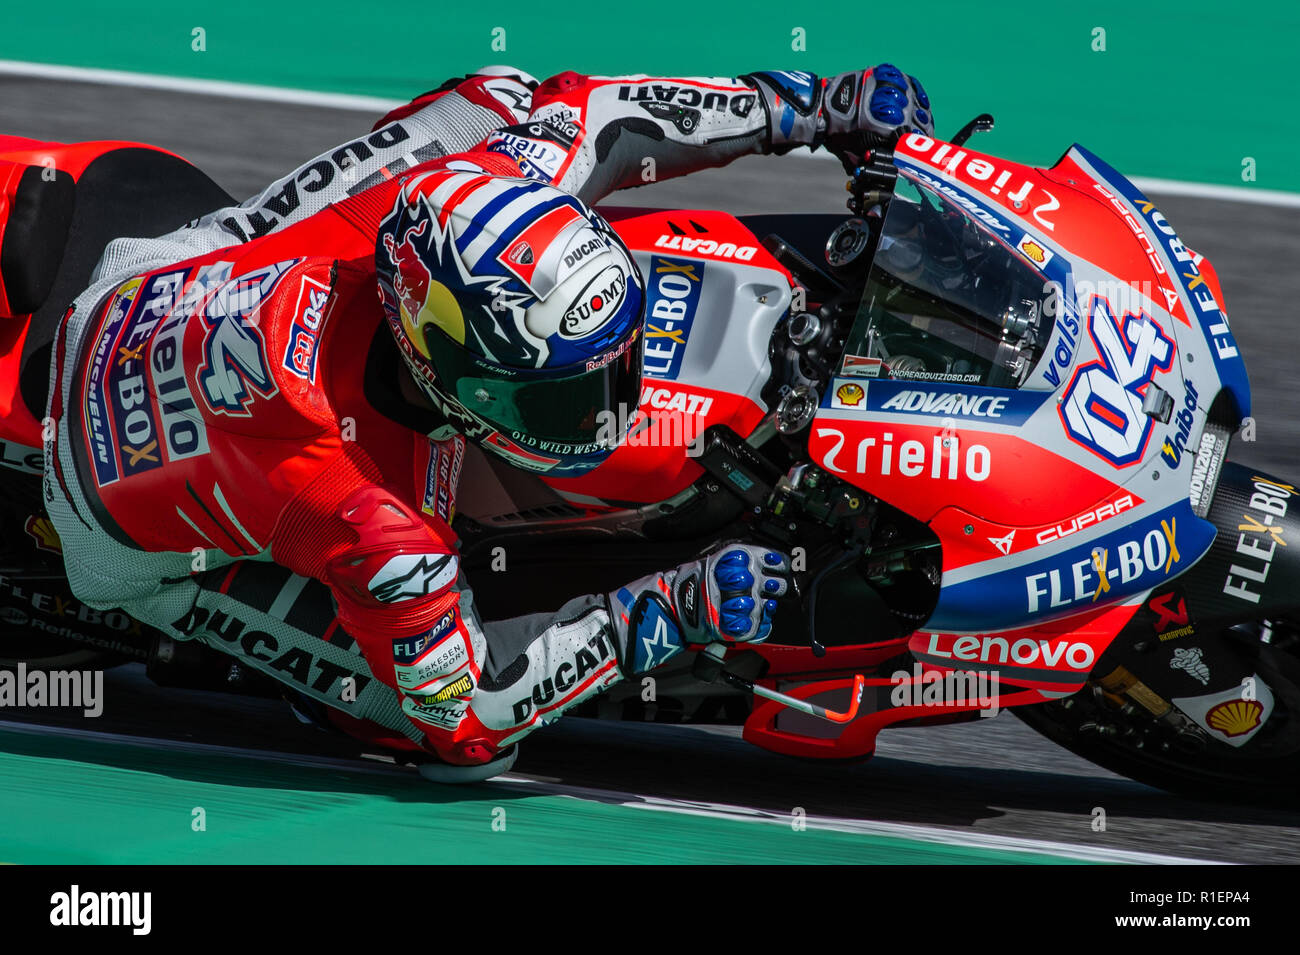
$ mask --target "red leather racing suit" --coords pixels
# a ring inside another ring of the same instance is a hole
[[[479,763],[633,670],[632,659],[619,643],[606,596],[579,597],[555,613],[483,626],[460,568],[451,522],[465,439],[386,400],[401,363],[377,298],[374,262],[379,221],[392,209],[407,173],[449,167],[546,180],[593,203],[617,188],[643,183],[649,158],[658,180],[770,148],[763,108],[753,86],[732,79],[595,78],[563,73],[536,88],[506,76],[474,76],[390,114],[370,134],[313,160],[238,207],[219,210],[166,237],[115,240],[56,340],[50,414],[58,422],[45,449],[47,506],[64,543],[69,580],[78,598],[95,607],[121,607],[175,639],[201,639],[330,707],[338,721],[360,735],[433,751],[451,763]]]

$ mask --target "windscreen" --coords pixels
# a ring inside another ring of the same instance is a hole
[[[882,225],[880,238],[845,352],[842,374],[1017,388],[1025,383],[1042,352],[1051,331],[1055,288],[1019,254],[955,203],[904,176],[900,176]]]

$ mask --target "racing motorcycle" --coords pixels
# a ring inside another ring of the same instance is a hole
[[[580,477],[549,477],[546,457],[530,454],[510,466],[469,449],[455,516],[466,570],[486,620],[542,610],[686,559],[726,538],[762,541],[791,553],[798,594],[783,605],[767,643],[685,654],[654,671],[652,693],[640,681],[616,686],[578,712],[602,718],[740,724],[750,743],[797,758],[867,759],[882,728],[968,721],[1008,708],[1041,734],[1105,768],[1174,792],[1293,802],[1300,771],[1300,564],[1293,556],[1300,529],[1295,485],[1227,460],[1228,445],[1250,415],[1250,388],[1215,272],[1129,180],[1077,144],[1046,170],[976,152],[965,143],[993,121],[985,113],[948,140],[905,134],[852,171],[848,215],[733,215],[707,210],[601,209],[632,250],[648,291],[640,406],[612,425],[627,435],[600,468]],[[156,683],[296,698],[291,688],[199,641],[177,643],[121,613],[96,611],[76,602],[60,572],[59,541],[42,513],[40,432],[54,329],[111,237],[160,234],[232,200],[199,170],[166,151],[130,143],[43,144],[0,136],[0,193],[9,203],[0,246],[0,451],[4,529],[0,571],[0,665],[85,666],[140,660]]]

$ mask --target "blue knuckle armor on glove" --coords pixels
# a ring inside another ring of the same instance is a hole
[[[725,640],[760,642],[769,635],[777,602],[774,598],[787,592],[788,582],[785,576],[789,566],[784,555],[746,545],[726,545],[718,557],[706,558],[706,563],[713,561],[712,577],[709,598],[718,611],[717,634]]]
[[[768,117],[771,150],[781,152],[798,145],[824,145],[850,166],[859,163],[868,151],[890,141],[900,130],[933,134],[933,119],[929,98],[920,82],[887,62],[870,70],[841,73],[823,80],[804,72],[764,71],[741,77],[758,90]]]
[[[688,645],[717,642],[760,642],[769,637],[779,598],[789,590],[789,561],[784,554],[751,545],[728,542],[700,559],[671,570],[649,576],[609,594],[611,614],[625,675],[653,669]]]

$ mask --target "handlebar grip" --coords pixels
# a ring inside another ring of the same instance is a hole
[[[717,679],[723,668],[723,660],[726,650],[725,644],[721,642],[715,642],[709,644],[697,653],[693,663],[692,672],[693,677],[705,683],[712,683]]]

